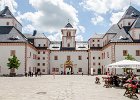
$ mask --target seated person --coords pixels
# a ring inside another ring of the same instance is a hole
[[[113,81],[116,87],[117,86],[118,87],[119,86],[119,82],[118,78],[120,78],[116,75],[113,76]]]
[[[95,82],[96,84],[100,83],[100,78],[98,77],[97,76]]]
[[[113,85],[113,76],[111,74],[110,80],[110,84]]]

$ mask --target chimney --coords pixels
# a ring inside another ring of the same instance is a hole
[[[34,30],[33,32],[33,36],[35,36],[37,34],[37,30]]]
[[[9,9],[9,7],[7,6],[5,6],[5,9]]]

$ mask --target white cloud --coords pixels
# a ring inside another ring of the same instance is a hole
[[[0,10],[2,10],[6,7],[4,6],[8,6],[12,13],[14,14],[16,11],[16,9],[18,6],[17,2],[14,0],[0,0]]]
[[[75,41],[83,41],[83,36],[81,35],[77,35],[75,39],[77,40]]]
[[[79,4],[85,8],[83,9],[85,9],[94,13],[94,15],[98,15],[101,16],[103,14],[107,14],[105,15],[109,17],[110,16],[109,14],[111,13],[111,17],[109,18],[111,22],[111,24],[116,24],[122,16],[123,15],[125,11],[128,7],[130,5],[130,0],[115,0],[117,1],[111,0],[81,0],[83,1]],[[96,18],[92,18],[91,20],[94,25],[99,24],[97,23],[101,21],[97,21],[97,16]],[[139,0],[133,0],[132,3],[131,1],[132,5],[140,5],[140,4]],[[100,20],[103,20],[101,17]]]
[[[130,2],[130,0],[116,0],[114,3],[114,0],[84,0],[79,4],[81,5],[86,9],[90,11],[92,11],[99,14],[105,14],[110,11],[117,11],[121,10],[125,7],[128,7]],[[140,3],[138,4],[137,2],[140,0],[135,0],[131,3],[135,4],[134,3],[138,5],[140,5]]]
[[[29,33],[32,32],[34,32],[32,31],[36,29],[30,24],[29,24],[24,27],[23,28],[23,32]]]
[[[124,13],[124,11],[120,12],[114,13],[113,12],[110,18],[111,23],[112,24],[110,25],[115,24],[120,20]]]
[[[47,36],[49,39],[49,40],[54,41],[61,41],[62,39],[62,34],[61,33],[58,33],[54,34]]]
[[[79,26],[76,27],[77,30],[77,34],[81,33],[85,33],[85,29],[86,30],[84,26],[79,25]]]
[[[107,7],[105,2],[107,1],[104,0],[82,0],[84,1],[79,4],[81,5],[86,9],[90,11],[95,11],[97,13],[106,13],[108,11],[108,7]]]
[[[101,16],[97,15],[93,18],[91,18],[91,22],[95,25],[96,25],[103,22],[104,18]]]
[[[35,12],[33,13],[34,12],[29,12],[22,14],[21,14],[16,17],[19,22],[24,23],[24,21],[28,21],[32,23],[34,27],[35,27],[39,26],[38,23],[40,21],[40,17],[43,16],[42,12],[40,11]],[[41,27],[39,27],[39,28],[40,28]]]
[[[67,24],[68,20],[69,19],[70,19],[70,23],[74,26],[78,26],[78,22],[79,22],[77,14],[78,12],[75,8],[70,5],[66,3],[62,0],[29,0],[29,2],[36,10],[37,8],[37,12],[31,13],[33,12],[28,12],[18,17],[19,20],[23,20],[25,19],[31,22],[32,24],[38,31],[43,32],[48,32],[50,33],[57,32]]]
[[[66,3],[62,0],[29,0],[29,3],[38,11],[34,12],[28,12],[21,15],[17,16],[17,18],[20,22],[24,23],[24,21],[27,21],[31,23],[31,25],[28,25],[24,27],[23,31],[26,32],[30,31],[30,32],[34,31],[32,29],[36,29],[39,32],[47,33],[46,32],[50,34],[48,37],[50,40],[61,40],[61,36],[60,32],[61,28],[62,28],[68,23],[68,19],[69,19],[71,24],[77,29],[77,34],[86,32],[84,26],[79,25],[79,21],[77,13],[79,12],[72,6]],[[56,33],[57,34],[52,34],[52,33]],[[31,29],[29,29],[30,27]]]
[[[131,0],[131,3],[136,5],[140,5],[140,1],[138,0]]]

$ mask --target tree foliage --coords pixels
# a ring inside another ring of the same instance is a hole
[[[127,60],[136,60],[132,55],[128,54],[125,58]]]
[[[14,68],[17,69],[19,68],[20,64],[20,63],[17,57],[15,55],[11,58],[8,58],[9,63],[8,61],[7,65],[9,68],[10,69]]]
[[[136,60],[132,55],[128,54],[125,58],[127,60],[131,60],[135,61]],[[124,68],[124,72],[127,72],[129,70],[134,70],[131,68]]]

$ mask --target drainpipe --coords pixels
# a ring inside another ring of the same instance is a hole
[[[27,41],[25,44],[25,73],[27,70]]]
[[[88,59],[88,76],[90,73],[89,70],[90,72],[89,63],[89,52],[90,54],[89,50],[87,50],[88,54],[87,61]]]

